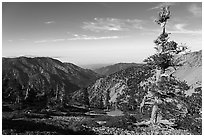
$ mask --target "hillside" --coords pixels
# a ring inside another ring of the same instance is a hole
[[[57,101],[61,101],[64,99],[69,98],[69,94],[83,87],[87,87],[87,86],[95,81],[99,76],[99,75],[92,71],[87,69],[83,69],[73,64],[69,63],[63,63],[57,60],[51,58],[43,57],[30,58],[24,57],[17,58],[2,58],[2,81],[3,89],[2,87],[3,95],[3,102],[7,101],[8,102],[19,103],[19,100],[25,100],[30,97],[33,101],[37,99],[44,98]]]
[[[109,75],[103,78],[98,79],[93,85],[88,87],[85,91],[83,89],[83,94],[80,90],[74,93],[73,99],[80,98],[80,95],[84,95],[84,91],[89,97],[90,104],[91,106],[102,107],[106,106],[107,98],[108,97],[109,102],[113,104],[117,102],[117,100],[123,104],[129,104],[126,102],[133,102],[131,103],[133,104],[128,107],[132,107],[141,103],[141,99],[144,94],[145,93],[139,92],[138,88],[142,88],[141,86],[142,82],[146,81],[149,77],[154,75],[151,70],[147,66],[143,65],[137,65],[136,63],[136,66],[130,67],[128,68]],[[175,76],[182,81],[187,81],[187,83],[190,87],[190,89],[185,94],[190,95],[194,92],[194,88],[201,87],[202,79],[202,51],[198,51],[200,52],[194,52],[183,55],[180,55],[176,57],[176,61],[182,66],[179,66],[173,74]]]
[[[73,96],[72,96],[74,100],[78,101],[82,103],[83,103],[82,100],[84,98],[84,94],[85,92],[88,96],[90,104],[90,106],[100,108],[106,107],[106,101],[108,96],[109,100],[109,101],[113,106],[116,102],[117,98],[121,95],[127,94],[127,92],[132,93],[130,92],[134,92],[135,88],[137,88],[137,84],[138,84],[143,81],[144,81],[148,78],[153,75],[151,68],[145,65],[141,65],[136,67],[137,66],[130,67],[126,69],[119,71],[113,74],[109,75],[104,78],[101,78],[96,81],[92,86],[90,86],[84,90],[80,90],[75,92]],[[133,97],[132,95],[131,99],[132,99],[136,96]],[[130,90],[127,89],[132,89]],[[83,98],[81,99],[78,98]]]
[[[191,95],[193,92],[195,88],[202,86],[202,50],[199,51],[190,53],[177,57],[176,61],[180,62],[181,66],[177,68],[173,75],[177,77],[178,78],[183,81],[184,80],[188,82],[186,83],[190,86],[190,90],[186,93],[189,95]]]
[[[142,65],[141,64],[133,63],[116,63],[118,64],[111,65],[104,67],[96,69],[94,71],[99,74],[104,75],[106,76],[114,73],[127,68],[129,67]]]

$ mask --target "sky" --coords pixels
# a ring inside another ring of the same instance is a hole
[[[30,2],[26,3],[20,2],[2,2],[2,57],[12,57],[25,56],[34,57],[39,56],[55,58],[63,62],[70,62],[80,66],[90,64],[112,64],[122,62],[132,62],[141,63],[144,59],[153,54],[156,53],[153,42],[161,32],[161,27],[153,21],[158,18],[158,13],[163,5],[170,5],[171,17],[167,24],[167,32],[171,33],[170,40],[174,40],[179,44],[185,44],[192,51],[197,51],[202,49],[202,3],[197,2],[193,3],[181,2],[166,3],[140,2],[109,2],[105,3],[97,2],[93,3],[89,2],[80,2],[76,3],[66,2]]]

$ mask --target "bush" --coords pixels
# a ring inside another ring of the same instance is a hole
[[[177,122],[179,128],[187,129],[194,134],[202,135],[202,116],[201,112],[202,106],[202,89],[203,88],[199,87],[195,89],[195,93],[194,93],[186,98],[185,99],[186,104],[187,102],[188,108],[188,113],[185,118],[177,118],[176,124]]]
[[[186,129],[193,133],[193,134],[197,135],[201,135],[202,133],[202,120],[199,120],[190,116],[188,116],[183,119],[178,120],[177,122],[178,128]]]
[[[116,117],[112,117],[111,119],[106,122],[105,126],[110,127],[124,128],[127,127],[127,122],[123,117],[117,116]]]
[[[84,127],[80,124],[77,122],[76,123],[72,123],[71,126],[70,124],[68,128],[74,131],[74,132],[85,131],[86,131],[85,127]]]
[[[96,134],[88,128],[87,127],[96,127],[99,126],[98,123],[97,123],[94,121],[90,119],[85,119],[87,120],[83,120],[80,122],[74,122],[70,123],[69,127],[68,128],[74,131],[75,132],[76,132],[82,135],[87,134],[91,134],[89,135],[94,134]],[[86,127],[84,126],[88,126]]]
[[[84,125],[88,127],[99,127],[100,125],[95,121],[91,119],[86,119],[81,122],[79,123],[82,125]]]
[[[127,121],[130,122],[134,123],[139,122],[143,120],[143,115],[138,114],[133,116],[128,115],[124,116]]]

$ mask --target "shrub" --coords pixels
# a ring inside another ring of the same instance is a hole
[[[105,126],[110,127],[124,128],[127,127],[127,121],[123,118],[119,116],[115,116],[117,117],[112,117],[111,119],[106,122]]]
[[[81,125],[84,125],[88,127],[99,127],[100,125],[95,121],[91,119],[84,119],[81,123],[80,121]]]
[[[186,104],[187,102],[188,108],[188,114],[183,118],[177,118],[177,119],[176,123],[178,124],[178,128],[188,129],[190,131],[194,134],[202,135],[202,116],[201,112],[202,106],[202,91],[201,87],[199,87],[195,89],[195,93],[194,93],[186,98],[185,99]]]
[[[82,120],[81,122],[71,122],[68,128],[74,131],[75,132],[79,133],[80,135],[89,134],[96,134],[88,128],[87,127],[95,127],[99,126],[97,125],[99,124],[94,121],[90,119],[84,119],[86,120]],[[88,126],[86,127],[84,126]]]

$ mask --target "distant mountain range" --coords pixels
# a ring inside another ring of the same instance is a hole
[[[2,58],[2,83],[3,101],[14,102],[19,102],[19,100],[26,100],[26,98],[29,98],[29,95],[34,94],[33,98],[49,96],[49,98],[53,98],[53,100],[62,100],[62,98],[69,97],[69,94],[81,88],[86,87],[94,82],[101,76],[96,73],[90,70],[81,68],[73,64],[69,63],[63,63],[55,59],[50,58],[46,57],[37,57],[33,58],[23,57],[19,57],[17,58]]]
[[[99,74],[104,75],[106,76],[114,73],[127,68],[134,66],[139,66],[143,64],[133,63],[116,63],[118,64],[111,65],[104,67],[96,69],[94,69],[95,72]]]
[[[2,98],[3,103],[8,103],[19,104],[26,102],[25,104],[30,104],[27,102],[36,102],[33,104],[41,103],[37,105],[42,105],[45,101],[44,106],[59,104],[65,101],[80,105],[87,105],[93,107],[102,108],[107,106],[107,101],[113,103],[110,105],[115,105],[116,102],[120,102],[120,106],[128,104],[124,102],[132,102],[126,107],[136,107],[141,101],[142,97],[145,93],[140,91],[140,83],[146,81],[150,77],[154,75],[149,67],[145,64],[129,63],[120,63],[101,68],[94,71],[88,69],[84,69],[70,63],[63,63],[55,59],[44,57],[37,57],[33,58],[23,57],[17,58],[2,58]],[[177,56],[175,60],[183,66],[179,66],[173,74],[175,76],[181,80],[185,80],[191,88],[186,94],[191,95],[196,87],[202,87],[202,51],[199,51]]]
[[[79,65],[80,67],[93,70],[107,66],[109,66],[113,64],[111,63],[106,64],[100,63],[98,64],[89,64],[83,65]]]

